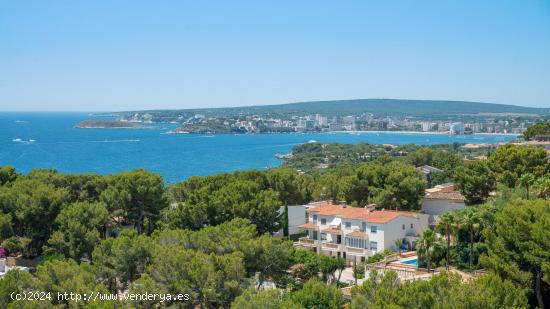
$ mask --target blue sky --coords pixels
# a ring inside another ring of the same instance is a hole
[[[73,1],[4,1],[0,2],[0,110],[114,110],[234,106],[282,103],[301,101],[361,98],[396,98],[464,100],[550,107],[550,0],[503,1],[321,1],[294,0],[260,1]]]

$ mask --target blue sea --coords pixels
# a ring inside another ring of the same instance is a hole
[[[310,141],[352,143],[366,142],[371,143],[405,144],[412,143],[418,144],[479,143],[498,143],[515,139],[515,135],[492,135],[480,134],[461,136],[450,136],[443,134],[399,133],[386,132],[286,134],[259,134],[239,135],[227,134],[205,135],[183,134],[165,134],[171,129],[176,128],[177,124],[155,124],[159,129],[79,129],[72,127],[80,121],[87,119],[106,119],[91,116],[86,113],[14,113],[2,112],[0,116],[0,165],[11,165],[21,172],[26,173],[35,168],[50,168],[69,173],[92,173],[107,174],[139,168],[144,168],[161,174],[167,182],[174,183],[195,175],[207,175],[238,170],[261,169],[281,165],[281,160],[275,158],[274,154],[290,152],[293,146]]]

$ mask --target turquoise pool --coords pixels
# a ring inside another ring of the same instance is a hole
[[[417,262],[417,258],[413,259],[404,261],[400,261],[401,264],[411,265],[414,266],[418,266]]]

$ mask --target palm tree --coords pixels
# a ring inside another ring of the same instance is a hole
[[[478,212],[477,214],[477,209],[473,208],[469,208],[463,215],[461,219],[461,223],[468,229],[470,236],[470,249],[469,256],[470,254],[469,266],[470,272],[472,272],[473,260],[473,251],[474,233],[479,227],[480,218]]]
[[[525,188],[526,190],[526,199],[529,199],[530,191],[531,186],[532,186],[535,181],[535,176],[531,173],[526,173],[521,176],[519,180],[519,184],[520,186]]]
[[[427,262],[427,266],[428,272],[430,271],[431,261],[435,248],[436,241],[437,241],[435,232],[433,230],[427,229],[423,233],[417,240],[417,252],[420,258],[426,258]]]
[[[537,190],[538,190],[537,194],[539,198],[543,198],[546,199],[550,197],[550,175],[546,175],[541,178],[538,179],[535,185]]]
[[[455,214],[448,212],[443,214],[439,217],[439,221],[437,227],[438,230],[445,234],[446,238],[446,263],[445,267],[447,271],[449,267],[450,254],[450,250],[451,236],[456,231],[457,221]]]
[[[404,242],[402,238],[399,238],[394,241],[394,245],[395,245],[399,254],[401,253],[401,250],[403,246]]]

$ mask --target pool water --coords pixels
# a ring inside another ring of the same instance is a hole
[[[418,266],[416,257],[415,259],[413,259],[399,262],[402,264],[417,266]]]

